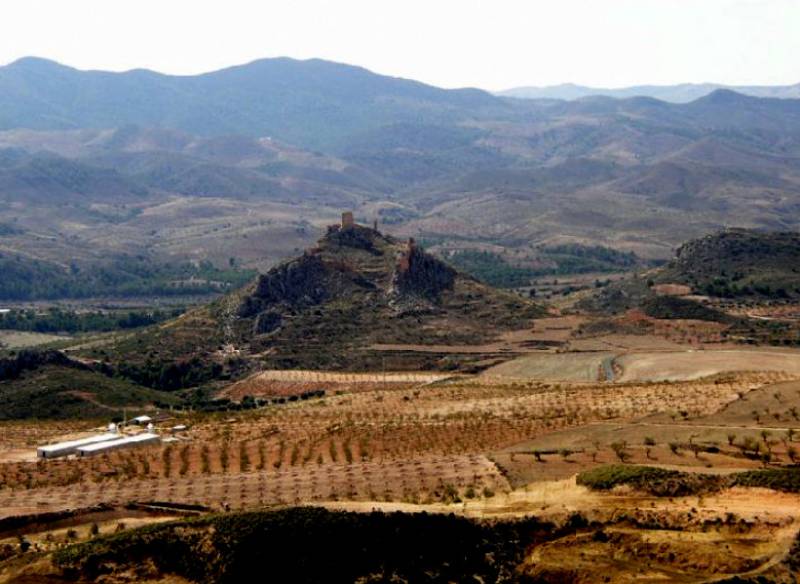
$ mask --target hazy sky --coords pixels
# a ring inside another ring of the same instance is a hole
[[[120,70],[142,67],[175,74],[199,73],[264,57],[285,56],[300,58],[318,57],[363,66],[380,73],[412,78],[445,87],[474,86],[490,89],[569,82],[610,87],[647,83],[662,84],[711,81],[732,84],[787,84],[800,82],[800,0],[262,0],[2,0],[0,7],[0,65],[30,54],[49,58],[80,68]]]

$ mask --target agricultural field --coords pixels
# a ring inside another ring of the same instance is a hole
[[[604,378],[604,363],[614,358],[615,354],[608,352],[589,352],[585,353],[544,353],[527,355],[493,367],[485,371],[482,375],[488,380],[497,378],[514,380],[535,379],[553,381],[568,381],[583,382],[597,381]]]
[[[16,564],[20,538],[46,557],[98,541],[203,518],[214,512],[235,521],[240,513],[268,513],[307,505],[337,513],[455,516],[480,525],[512,526],[517,521],[544,521],[553,526],[546,537],[517,552],[515,571],[541,581],[592,581],[598,565],[612,582],[626,582],[632,571],[642,570],[642,581],[702,582],[719,577],[781,575],[788,569],[800,530],[800,486],[782,476],[745,474],[791,472],[800,457],[800,375],[796,350],[708,344],[701,351],[662,337],[627,335],[575,338],[583,319],[554,316],[526,331],[504,336],[520,353],[479,373],[264,370],[222,387],[214,395],[232,401],[261,399],[253,409],[208,412],[150,408],[163,443],[83,458],[36,459],[37,445],[103,432],[107,419],[2,422],[0,436],[0,549],[12,554],[7,562],[0,558],[0,582],[24,582],[25,570],[57,570],[51,564]],[[629,482],[602,489],[585,477],[619,467],[668,476],[667,483]],[[544,350],[525,347],[532,334],[559,344]],[[569,350],[573,343],[604,342],[601,349]],[[713,555],[721,546],[730,553]]]
[[[254,397],[299,395],[305,392],[323,390],[327,392],[366,391],[381,389],[403,389],[422,384],[431,383],[448,378],[448,374],[406,372],[398,373],[393,372],[381,373],[345,373],[318,371],[286,370],[274,370],[257,373],[239,382],[231,384],[218,394],[223,397],[239,400],[248,395]]]

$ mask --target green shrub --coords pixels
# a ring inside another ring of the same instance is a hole
[[[716,491],[722,488],[725,482],[724,478],[710,475],[695,474],[646,466],[624,465],[606,465],[578,474],[577,483],[595,490],[609,490],[621,485],[627,485],[656,496],[684,496]]]
[[[763,487],[779,491],[795,493],[800,492],[800,470],[796,469],[763,469],[738,473],[731,476],[731,486],[758,487]]]

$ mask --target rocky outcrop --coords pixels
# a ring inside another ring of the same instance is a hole
[[[254,317],[269,307],[274,305],[281,304],[296,308],[311,306],[322,303],[328,296],[328,291],[325,286],[327,270],[325,264],[319,256],[307,254],[297,259],[277,266],[267,273],[259,277],[252,294],[245,296],[238,310],[238,316],[245,318]]]
[[[398,259],[397,267],[393,279],[393,286],[396,296],[414,296],[436,302],[440,299],[442,292],[453,289],[457,272],[445,263],[427,254],[417,247],[412,238]]]
[[[357,291],[376,290],[377,285],[363,274],[357,260],[351,260],[341,254],[339,250],[344,247],[367,252],[373,256],[382,256],[384,252],[375,245],[376,233],[358,226],[351,228],[332,231],[320,242],[320,246],[308,251],[301,257],[277,266],[258,278],[253,291],[242,299],[237,312],[240,318],[256,318],[266,310],[285,311],[301,310],[322,304],[336,298],[343,298]],[[272,326],[275,319],[265,318],[263,326]]]

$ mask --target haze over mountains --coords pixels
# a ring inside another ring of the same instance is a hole
[[[742,94],[759,97],[800,99],[800,83],[782,86],[729,86],[712,83],[701,83],[697,84],[687,83],[671,85],[641,85],[619,88],[600,88],[566,83],[552,86],[522,86],[496,92],[499,96],[532,99],[549,99],[572,100],[595,96],[615,97],[621,99],[635,97],[650,97],[664,101],[676,103],[687,103],[705,96],[719,89],[728,89]]]
[[[71,261],[95,261],[110,254],[146,254],[162,259],[209,259],[220,265],[233,256],[246,265],[265,268],[311,244],[345,207],[366,223],[377,217],[389,232],[420,237],[437,250],[488,249],[507,254],[519,263],[536,262],[539,247],[563,243],[607,246],[665,259],[680,242],[725,226],[792,230],[800,226],[800,100],[753,97],[722,88],[688,103],[670,103],[647,97],[589,97],[571,101],[510,99],[474,89],[444,90],[412,81],[378,75],[357,67],[316,60],[269,59],[198,76],[177,77],[139,70],[122,73],[80,71],[41,59],[25,58],[0,70],[0,250],[65,265]]]

